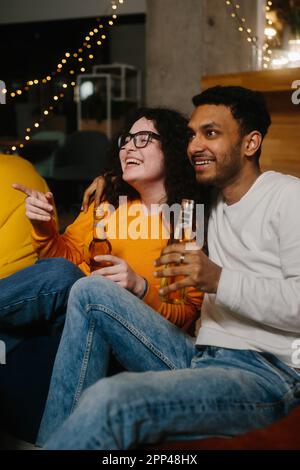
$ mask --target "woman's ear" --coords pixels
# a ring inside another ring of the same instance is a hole
[[[250,157],[256,154],[256,153],[259,149],[261,147],[262,141],[262,137],[261,133],[255,130],[248,134],[244,139],[244,152],[246,156]]]

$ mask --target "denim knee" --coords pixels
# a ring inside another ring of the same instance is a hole
[[[80,299],[82,303],[89,303],[93,304],[99,302],[99,301],[103,302],[109,298],[115,298],[116,295],[120,294],[120,288],[117,284],[110,280],[108,280],[102,276],[96,275],[82,278],[78,280],[74,284],[71,289],[70,294],[70,300],[78,300]]]
[[[95,410],[99,407],[105,412],[112,417],[113,415],[126,412],[126,409],[133,407],[137,397],[141,398],[140,394],[137,390],[137,382],[131,380],[132,377],[136,378],[136,373],[126,372],[121,372],[114,376],[101,379],[84,391],[80,400],[78,406],[82,405],[83,408],[88,409]]]

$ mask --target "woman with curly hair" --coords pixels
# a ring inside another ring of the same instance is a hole
[[[151,237],[151,228],[163,223],[159,208],[162,203],[169,204],[180,203],[183,198],[199,199],[200,191],[196,184],[195,176],[186,156],[188,136],[186,119],[178,112],[166,109],[143,108],[136,111],[127,122],[118,140],[118,145],[113,144],[113,170],[105,174],[101,204],[104,209],[109,202],[115,209],[116,233],[128,226],[127,237],[110,237],[108,228],[107,236],[112,246],[112,254],[96,256],[96,261],[109,262],[110,266],[103,267],[93,272],[91,276],[75,283],[70,294],[65,326],[55,363],[46,407],[37,443],[41,446],[72,412],[84,390],[98,380],[107,376],[111,351],[125,369],[136,371],[137,365],[132,355],[131,341],[141,341],[148,348],[153,349],[154,366],[156,357],[159,353],[146,337],[139,335],[129,317],[137,314],[142,328],[144,318],[170,322],[186,331],[192,326],[199,315],[203,294],[193,288],[188,289],[184,303],[167,303],[159,297],[160,280],[154,276],[154,262],[168,242],[161,237]],[[73,224],[68,227],[64,235],[59,235],[51,221],[52,205],[41,204],[37,198],[28,198],[27,213],[34,226],[34,237],[37,248],[41,256],[64,256],[78,265],[89,275],[89,261],[85,253],[91,241],[94,204],[89,205],[87,212],[82,212]],[[130,222],[138,208],[140,236],[133,236],[129,232]],[[121,338],[115,327],[115,321],[122,324],[123,332]],[[99,305],[107,314],[107,324],[102,326],[97,320],[105,321],[105,317],[99,309]],[[138,365],[138,371],[150,367],[146,360]],[[125,214],[121,197],[127,196]],[[117,300],[119,307],[115,309],[112,299]]]

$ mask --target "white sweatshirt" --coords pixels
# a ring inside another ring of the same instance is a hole
[[[261,175],[239,202],[229,206],[220,197],[211,214],[208,231],[208,243],[210,259],[223,268],[218,288],[217,294],[206,294],[203,302],[201,324],[196,343],[202,345],[211,345],[235,349],[247,349],[272,353],[291,367],[300,368],[296,347],[300,348],[300,179],[270,171]]]

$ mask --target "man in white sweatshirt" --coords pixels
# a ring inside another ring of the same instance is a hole
[[[215,87],[193,98],[196,108],[189,123],[190,137],[188,153],[199,183],[215,185],[219,190],[210,216],[208,234],[209,261],[202,251],[184,256],[185,266],[176,269],[171,273],[185,274],[185,279],[170,290],[186,285],[193,286],[207,293],[202,310],[201,328],[197,338],[197,345],[207,344],[240,350],[246,349],[271,353],[291,367],[300,368],[300,296],[300,182],[298,178],[271,171],[262,173],[259,164],[262,140],[271,122],[261,96],[252,91],[237,87]],[[159,264],[175,261],[184,251],[184,246],[171,245],[166,250]]]
[[[38,440],[42,444],[52,435],[45,448],[53,449],[127,449],[165,439],[191,439],[212,436],[231,436],[265,426],[282,417],[300,403],[300,281],[300,179],[274,172],[261,173],[259,163],[262,142],[270,124],[270,117],[261,93],[238,87],[213,87],[196,96],[193,101],[196,107],[189,123],[188,155],[200,183],[215,186],[217,190],[210,217],[208,231],[209,258],[201,251],[186,251],[182,244],[167,245],[156,264],[158,277],[175,276],[180,280],[161,290],[161,295],[190,285],[206,293],[202,310],[200,330],[196,339],[189,337],[142,302],[138,312],[131,301],[131,294],[99,276],[78,281],[70,293],[66,326],[56,361],[46,410]],[[113,351],[129,372],[106,378],[108,350]]]

